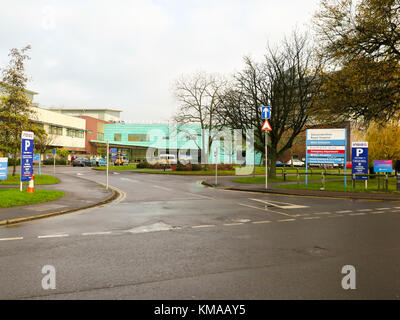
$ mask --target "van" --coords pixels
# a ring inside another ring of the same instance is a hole
[[[160,154],[158,158],[158,162],[161,164],[166,165],[173,165],[177,164],[177,160],[175,155],[169,154]]]

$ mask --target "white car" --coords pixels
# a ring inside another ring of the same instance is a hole
[[[293,162],[293,166],[298,167],[302,167],[306,164],[304,162],[297,159],[294,159]],[[292,160],[290,160],[286,162],[287,165],[292,166]]]

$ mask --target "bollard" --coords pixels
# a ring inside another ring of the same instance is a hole
[[[397,172],[396,177],[396,190],[399,191],[400,191],[400,172]]]
[[[283,180],[286,181],[286,172],[284,169],[283,174]]]
[[[386,173],[385,176],[385,189],[387,193],[388,191],[388,173]]]
[[[299,171],[297,168],[297,183],[300,184],[300,178]]]
[[[355,186],[356,178],[354,173],[352,176],[352,185],[353,191],[355,188]]]
[[[319,189],[321,190],[325,190],[325,176],[323,171],[321,174],[321,178],[322,188]]]

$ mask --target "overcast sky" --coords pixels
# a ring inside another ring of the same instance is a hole
[[[260,60],[263,55],[267,42],[276,43],[295,28],[302,30],[306,29],[312,15],[318,7],[319,0],[173,0],[118,0],[110,1],[92,0],[45,1],[35,0],[0,0],[0,68],[7,64],[9,50],[14,47],[20,48],[28,44],[33,47],[29,53],[32,59],[27,64],[28,73],[32,80],[28,85],[29,89],[39,92],[35,99],[42,107],[86,107],[119,108],[123,110],[122,119],[134,121],[149,120],[167,120],[178,110],[172,94],[172,82],[181,75],[201,70],[226,74],[230,74],[242,68],[244,54]]]

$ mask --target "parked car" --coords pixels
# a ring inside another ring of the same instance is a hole
[[[188,155],[179,155],[178,160],[179,158],[179,162],[183,163],[181,164],[186,164],[190,163],[195,159],[192,156]]]
[[[297,167],[301,167],[305,165],[305,163],[304,162],[297,159],[294,159],[293,162],[293,166]],[[290,166],[292,165],[292,160],[289,160],[289,161],[285,163]]]
[[[76,158],[72,163],[72,165],[73,167],[80,166],[80,167],[89,166],[90,168],[91,164],[90,160],[89,160],[85,158]]]
[[[114,165],[128,165],[129,163],[129,161],[127,157],[125,156],[117,156],[114,162]]]
[[[288,164],[284,163],[280,161],[276,161],[276,167],[288,167]]]
[[[158,161],[160,164],[171,165],[177,164],[177,160],[175,155],[169,154],[160,154],[158,158]]]
[[[107,164],[106,159],[105,159],[101,157],[97,157],[99,158],[95,158],[91,159],[91,166],[106,166]]]

